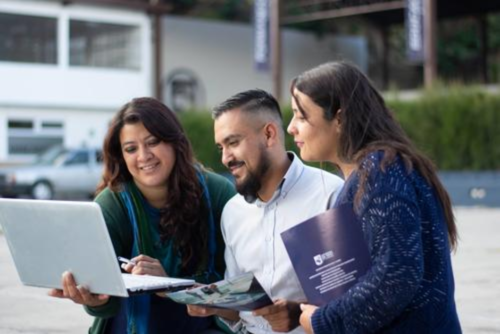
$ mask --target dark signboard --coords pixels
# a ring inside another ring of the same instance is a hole
[[[412,62],[421,63],[424,59],[424,45],[423,22],[423,17],[424,13],[423,6],[423,0],[406,0],[406,11],[405,15],[406,37],[407,57]]]
[[[269,30],[270,12],[270,7],[269,0],[255,0],[254,5],[254,62],[257,70],[267,71],[270,67],[270,34]]]

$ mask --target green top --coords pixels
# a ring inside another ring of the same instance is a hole
[[[132,252],[134,239],[132,225],[127,215],[127,211],[120,198],[119,194],[112,191],[106,188],[97,196],[95,200],[101,207],[112,242],[117,256],[129,257]],[[204,171],[205,178],[210,197],[213,214],[216,236],[216,244],[215,271],[223,275],[225,269],[224,256],[224,250],[225,246],[223,240],[220,227],[220,220],[223,209],[227,201],[235,195],[235,189],[231,182],[222,176],[208,171]],[[95,317],[95,322],[88,333],[104,333],[106,319],[114,316],[119,312],[120,306],[120,300],[116,297],[110,297],[109,301],[104,305],[97,307],[85,307],[87,313]],[[170,267],[178,265],[164,263],[164,267]],[[178,263],[178,257],[170,257],[176,261]],[[166,243],[165,248],[169,248],[170,243]],[[206,222],[208,225],[208,216]]]

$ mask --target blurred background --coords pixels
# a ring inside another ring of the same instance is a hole
[[[499,313],[500,247],[497,240],[500,232],[500,0],[96,0],[95,0],[0,0],[0,196],[46,199],[91,199],[102,169],[101,146],[110,119],[119,108],[134,97],[154,95],[177,113],[191,140],[199,161],[219,173],[225,172],[214,144],[211,108],[237,92],[257,87],[270,91],[281,101],[286,125],[291,116],[289,86],[291,79],[303,71],[327,61],[343,59],[351,61],[370,77],[417,146],[434,160],[455,207],[462,242],[455,257],[458,307],[466,333],[500,333]],[[3,238],[0,234],[0,262],[2,273],[9,272],[0,282],[0,333],[82,332],[89,320],[81,309],[72,305],[75,312],[67,316],[68,322],[86,324],[78,329],[62,323],[56,329],[52,320],[32,319],[41,324],[26,330],[25,315],[16,320],[12,318],[29,304],[42,309],[51,305],[71,313],[68,303],[51,300],[28,288],[10,289],[18,283]],[[287,145],[290,150],[296,150],[289,136]],[[18,298],[27,300],[16,308]]]
[[[500,112],[499,83],[500,79],[500,2],[495,0],[364,0],[176,0],[0,0],[0,197],[26,196],[36,198],[89,198],[97,181],[96,170],[101,167],[99,151],[109,120],[122,104],[137,96],[155,96],[178,113],[192,141],[198,158],[202,163],[218,172],[225,172],[212,141],[213,135],[209,112],[212,107],[237,92],[257,87],[271,91],[282,103],[286,123],[290,117],[288,86],[293,78],[303,71],[326,61],[339,59],[350,60],[359,66],[385,95],[389,104],[411,137],[435,162],[455,204],[500,206]],[[59,158],[49,162],[43,157],[61,149],[70,151],[67,159]],[[89,180],[85,185],[66,184],[77,175]],[[40,159],[46,162],[44,168],[38,168]],[[289,137],[289,149],[295,149]],[[20,167],[35,163],[35,167]],[[61,174],[60,183],[54,180]]]

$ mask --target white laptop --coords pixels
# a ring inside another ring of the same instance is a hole
[[[47,201],[20,199],[0,199],[0,222],[21,281],[24,285],[61,289],[62,272],[69,271],[74,275],[77,284],[88,287],[92,293],[126,297],[130,294],[160,291],[170,291],[188,287],[194,284],[194,280],[140,275],[122,274],[99,205],[93,202]]]

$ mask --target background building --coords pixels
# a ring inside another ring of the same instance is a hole
[[[16,164],[32,160],[36,154],[55,144],[62,144],[68,147],[101,146],[109,120],[119,107],[134,97],[154,95],[155,78],[160,72],[160,83],[164,101],[175,110],[209,109],[234,93],[256,87],[272,91],[271,72],[259,72],[255,70],[253,58],[253,26],[249,24],[224,22],[165,15],[161,15],[161,48],[159,72],[155,69],[154,50],[153,16],[148,16],[145,11],[126,7],[105,7],[94,1],[92,6],[82,3],[66,5],[58,1],[24,1],[2,0],[0,4],[0,164]],[[366,70],[368,65],[367,47],[364,37],[336,36],[325,34],[320,37],[313,33],[284,29],[282,47],[285,54],[282,63],[283,96],[288,100],[287,86],[292,78],[306,69],[329,60],[341,58],[350,59]]]
[[[253,57],[254,37],[253,26],[248,24],[216,21],[170,16],[164,16],[162,23],[162,43],[163,67],[162,76],[163,96],[167,104],[177,111],[192,108],[211,108],[231,95],[243,90],[258,87],[272,92],[271,70],[265,72],[256,70]],[[282,44],[283,54],[287,56],[282,58],[283,101],[288,101],[288,86],[294,77],[305,70],[322,63],[336,59],[349,59],[366,71],[368,66],[368,55],[365,37],[337,36],[328,33],[320,37],[312,33],[283,28],[282,35]]]
[[[0,9],[0,162],[18,163],[32,159],[34,155],[55,144],[61,144],[71,147],[86,145],[100,146],[109,120],[118,107],[132,97],[151,94],[151,32],[149,18],[145,13],[99,7],[77,6],[64,6],[58,3],[39,1],[1,1]]]

